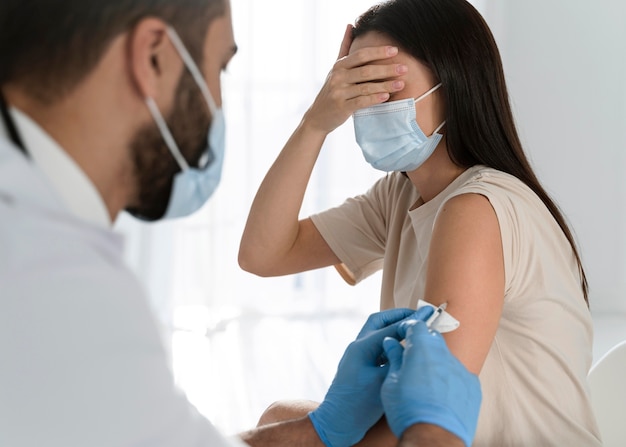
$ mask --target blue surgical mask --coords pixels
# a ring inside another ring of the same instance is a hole
[[[416,115],[415,104],[435,92],[443,84],[439,84],[415,100],[411,98],[379,104],[356,111],[353,116],[355,135],[357,141],[367,162],[376,169],[387,172],[398,171],[408,172],[417,169],[430,157],[444,135],[438,133],[445,124],[445,121],[439,125],[430,137],[426,136],[416,121]]]
[[[225,122],[223,112],[216,104],[200,71],[177,34],[172,28],[168,28],[168,34],[174,46],[180,55],[187,69],[195,80],[207,103],[212,116],[212,120],[207,139],[207,146],[202,152],[199,167],[190,167],[180,151],[165,121],[154,100],[148,96],[146,103],[170,152],[180,167],[180,171],[175,175],[167,209],[162,219],[168,219],[188,216],[200,209],[212,195],[220,182],[224,158],[225,144]],[[212,155],[209,166],[202,167]]]

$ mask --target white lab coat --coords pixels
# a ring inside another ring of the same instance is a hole
[[[110,230],[84,221],[69,212],[40,171],[9,142],[0,135],[0,447],[140,447],[242,446],[241,440],[224,438],[187,400],[175,387],[158,331],[143,289],[136,278],[122,263],[122,238]]]

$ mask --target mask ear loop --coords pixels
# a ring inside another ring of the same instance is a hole
[[[213,117],[215,117],[218,108],[199,69],[175,30],[171,27],[167,27],[167,32],[174,46],[183,60],[184,63],[200,89],[207,103]]]
[[[438,133],[443,127],[446,123],[445,119],[435,130],[431,136]]]
[[[213,117],[215,117],[218,109],[200,71],[176,32],[172,27],[168,27],[167,30],[168,35],[173,45],[179,54],[184,64],[194,79],[201,91],[205,99]],[[182,171],[190,169],[189,165],[181,153],[164,119],[153,98],[148,97],[145,101],[156,123],[162,134],[163,138],[171,153],[177,162]]]
[[[422,100],[437,90],[442,87],[442,83],[439,83],[416,99],[415,98],[415,103],[416,103]],[[439,132],[443,127],[446,123],[445,119],[434,131],[431,135],[431,137]]]
[[[189,165],[181,153],[160,111],[153,98],[147,97],[145,101],[158,127],[161,132],[162,136],[172,155],[175,159],[182,171],[185,171],[189,169]]]
[[[416,103],[422,100],[437,90],[442,87],[442,83],[440,83],[438,84],[426,92],[416,99],[415,98],[415,103]]]

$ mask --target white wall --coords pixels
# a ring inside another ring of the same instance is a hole
[[[626,113],[626,3],[622,0],[531,0],[517,1],[489,0],[485,9],[485,15],[496,35],[503,57],[509,87],[523,141],[533,161],[538,174],[570,220],[581,244],[591,290],[591,305],[595,312],[626,312]]]
[[[485,0],[482,10],[495,35],[501,51],[510,92],[522,139],[540,178],[566,214],[579,240],[590,286],[590,299],[596,331],[594,354],[596,360],[618,341],[626,338],[626,4],[623,0]]]

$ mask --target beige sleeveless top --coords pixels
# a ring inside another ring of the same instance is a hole
[[[474,446],[600,446],[599,433],[591,407],[586,379],[592,360],[592,318],[582,295],[578,266],[570,245],[559,226],[541,200],[517,178],[485,166],[474,166],[463,173],[435,198],[414,210],[408,211],[420,196],[410,181],[399,173],[390,174],[380,180],[364,195],[349,199],[340,206],[312,216],[312,220],[324,238],[343,263],[344,277],[351,275],[356,283],[382,268],[381,309],[396,307],[415,307],[424,293],[428,252],[434,223],[440,209],[447,200],[460,194],[475,193],[485,196],[494,208],[500,225],[505,266],[505,291],[503,312],[495,338],[480,374],[483,400]]]

